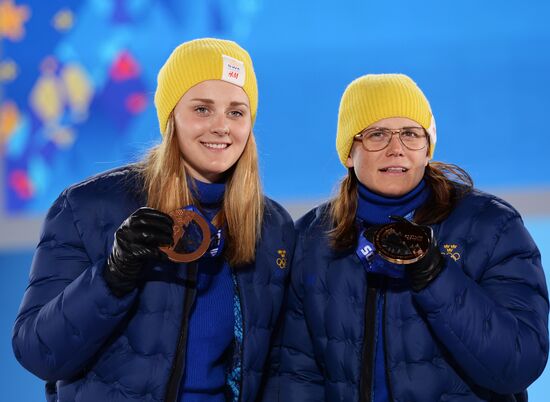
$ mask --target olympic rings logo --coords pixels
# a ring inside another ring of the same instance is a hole
[[[277,251],[279,255],[279,258],[276,259],[276,263],[279,268],[281,269],[285,269],[287,266],[286,250],[282,249],[281,249]]]
[[[461,258],[461,257],[460,253],[456,252],[455,251],[455,250],[458,246],[455,244],[445,244],[444,247],[446,252],[445,254],[449,256],[456,262],[457,261]]]

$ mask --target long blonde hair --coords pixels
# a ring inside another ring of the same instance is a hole
[[[226,239],[225,257],[233,267],[253,262],[255,256],[256,244],[260,237],[264,203],[259,174],[257,150],[254,136],[251,131],[241,156],[228,172],[225,191],[221,210],[215,217],[214,222],[216,226],[225,228],[224,234]],[[152,148],[139,166],[140,171],[144,180],[144,187],[147,194],[147,206],[165,212],[169,212],[188,205],[200,205],[193,195],[188,182],[188,173],[180,150],[175,128],[174,116],[170,114],[163,140],[160,144]]]

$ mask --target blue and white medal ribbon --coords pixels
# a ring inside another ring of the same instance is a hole
[[[195,213],[204,219],[207,223],[209,227],[210,231],[210,244],[207,251],[204,255],[211,258],[219,256],[222,253],[224,244],[224,238],[222,229],[217,227],[213,225],[211,221],[205,217],[199,209],[192,205],[190,205],[182,209],[191,211]]]
[[[367,273],[373,273],[387,276],[392,278],[403,279],[405,275],[404,267],[389,262],[385,260],[377,254],[374,245],[361,233],[359,237],[358,246],[356,250],[356,254],[361,262]]]
[[[361,262],[367,273],[373,273],[387,276],[392,278],[401,279],[405,279],[405,268],[403,265],[395,264],[385,260],[377,253],[374,245],[366,238],[365,233],[367,229],[365,229],[359,234],[358,245],[356,249],[356,254]],[[404,217],[409,220],[413,217],[415,211],[412,211]]]

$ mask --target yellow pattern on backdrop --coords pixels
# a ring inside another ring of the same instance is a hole
[[[10,101],[7,101],[0,104],[0,146],[6,143],[14,132],[18,124],[20,119],[20,115],[18,107],[15,103]]]
[[[7,83],[13,81],[17,78],[18,70],[17,64],[12,60],[5,60],[0,62],[0,83]]]
[[[75,142],[76,133],[72,125],[87,120],[90,104],[94,94],[92,83],[86,71],[78,63],[70,63],[61,67],[59,78],[55,73],[59,67],[59,62],[51,56],[45,59],[41,65],[41,73],[31,91],[30,100],[30,106],[45,128],[45,135],[50,139],[60,148],[67,148]],[[65,120],[68,125],[62,125],[62,120],[67,107],[71,113],[70,118]]]
[[[54,16],[52,20],[52,25],[56,30],[61,32],[65,32],[69,30],[73,27],[74,23],[74,15],[72,11],[68,9],[60,9]]]
[[[92,84],[85,70],[79,65],[75,63],[65,65],[61,73],[61,81],[64,88],[67,103],[73,113],[74,120],[79,121],[87,119],[90,103],[94,94],[94,93]]]
[[[57,61],[52,57],[48,57],[42,62],[41,69],[42,73],[37,80],[31,91],[30,98],[30,106],[34,112],[44,125],[53,125],[58,123],[62,116],[64,104],[64,96],[62,86],[55,74],[57,67]]]
[[[20,41],[25,36],[24,24],[30,17],[31,12],[29,7],[25,5],[20,6],[16,6],[12,0],[0,0],[0,39],[1,41],[4,37],[13,41]]]

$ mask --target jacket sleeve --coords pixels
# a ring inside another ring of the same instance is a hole
[[[24,367],[39,377],[47,381],[54,381],[71,378],[85,368],[122,320],[136,296],[136,290],[121,299],[116,298],[108,289],[101,275],[105,261],[92,263],[75,225],[73,213],[65,192],[54,203],[47,214],[40,240],[33,259],[28,286],[26,290],[14,325],[12,343],[15,356]]]
[[[303,304],[304,296],[303,268],[301,239],[298,235],[296,248],[291,268],[291,280],[285,304],[283,323],[280,341],[280,346],[276,346],[279,350],[279,358],[272,360],[277,367],[272,367],[269,382],[263,401],[279,401],[292,402],[325,401],[324,380],[314,356],[314,351],[311,334],[305,317]]]
[[[415,301],[424,313],[439,341],[443,343],[454,359],[474,383],[500,394],[516,393],[526,389],[543,371],[548,357],[548,295],[539,252],[517,212],[497,213],[489,206],[474,222],[466,241],[475,242],[464,251],[470,253],[470,259],[466,255],[463,268],[449,260],[439,277],[426,288],[413,296]],[[479,276],[466,275],[465,271],[469,272],[467,264],[480,264]]]

